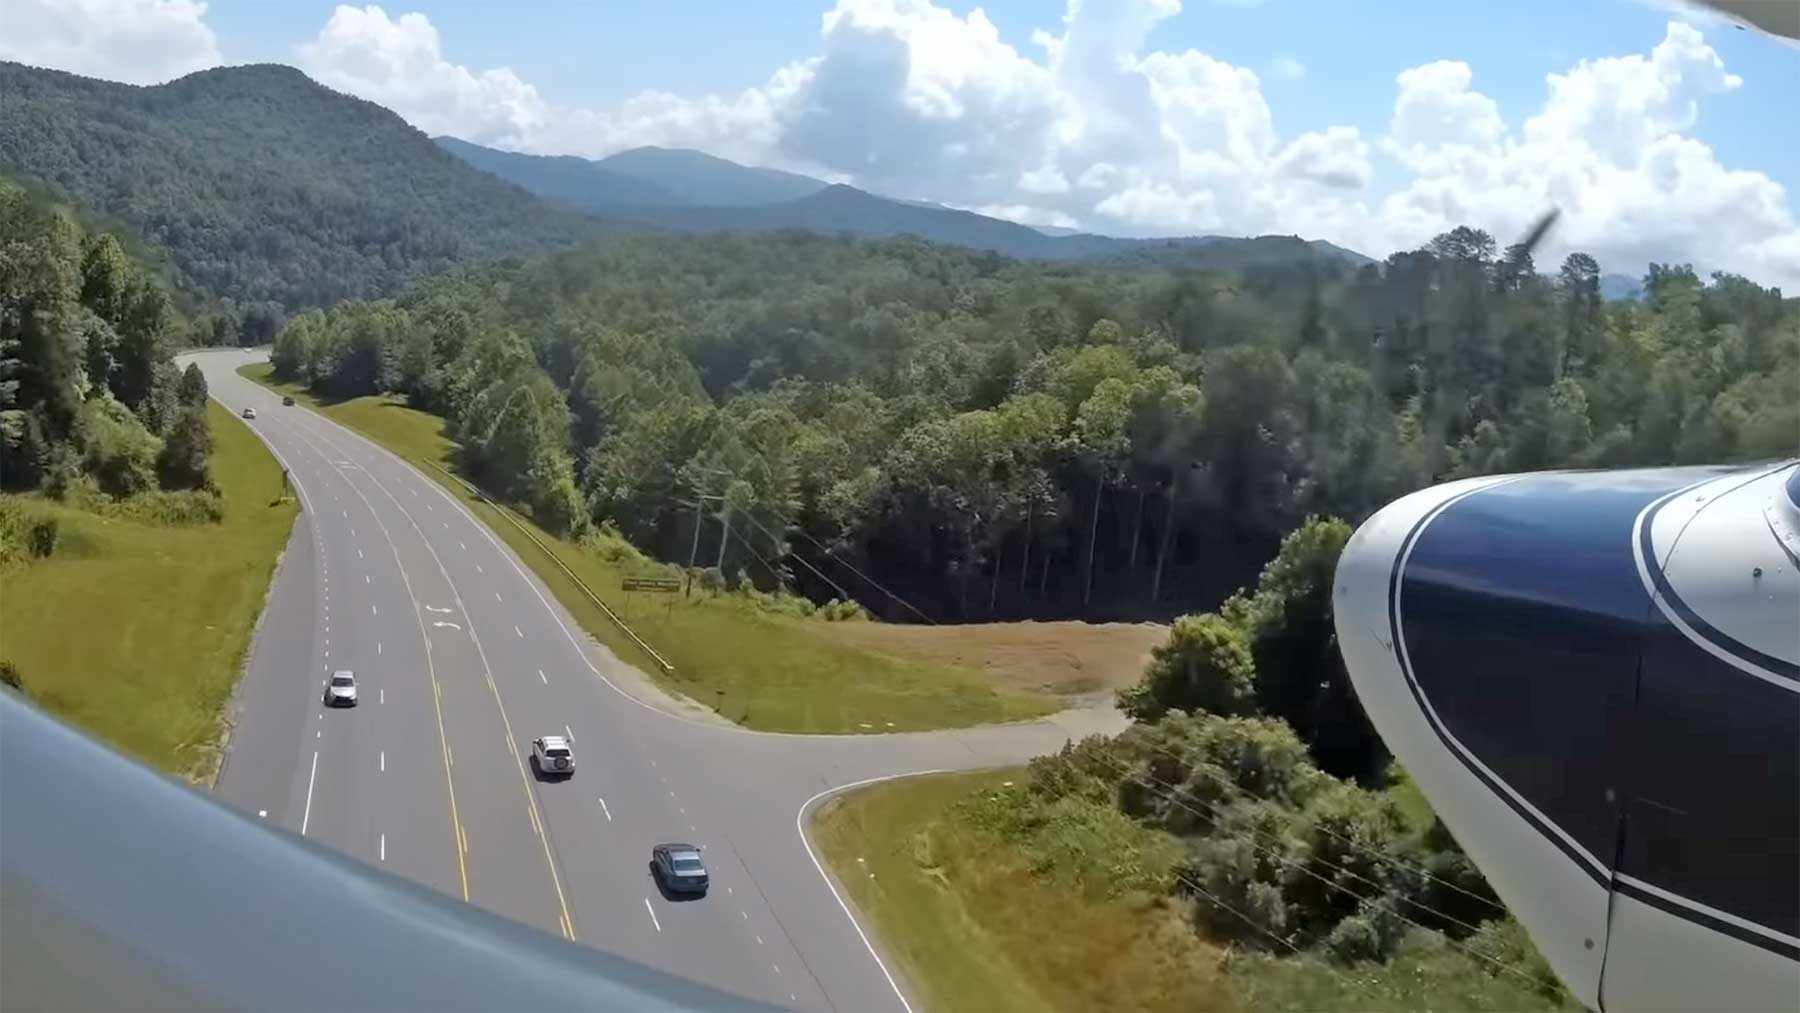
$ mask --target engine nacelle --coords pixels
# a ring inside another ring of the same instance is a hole
[[[1398,499],[1364,523],[1342,553],[1334,588],[1337,633],[1353,684],[1375,727],[1574,995],[1593,1009],[1800,1009],[1800,464],[1754,468],[1691,468],[1490,477],[1449,483]]]

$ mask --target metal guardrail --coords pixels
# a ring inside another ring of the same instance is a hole
[[[634,630],[613,610],[570,568],[533,533],[513,517],[506,506],[492,499],[478,487],[436,462],[431,462],[434,467],[456,482],[468,489],[471,494],[492,506],[562,570],[603,612],[638,647],[656,662],[665,675],[673,675],[675,670],[673,665],[658,652]]]
[[[769,1009],[773,1008],[552,936],[363,864],[220,803],[121,756],[0,689],[0,980],[8,1009],[147,1009],[572,1010],[665,1011]]]

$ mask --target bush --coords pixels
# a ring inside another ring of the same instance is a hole
[[[1509,917],[1484,922],[1477,931],[1468,937],[1465,944],[1469,949],[1502,965],[1511,967],[1527,976],[1541,995],[1556,1001],[1567,1001],[1568,995],[1560,980],[1517,922]],[[1491,974],[1499,973],[1494,965],[1483,961],[1481,966]]]
[[[27,551],[36,558],[46,558],[54,553],[58,539],[58,521],[53,517],[39,517],[31,520],[27,526],[25,541]]]
[[[156,463],[161,444],[125,406],[107,395],[90,398],[83,404],[81,422],[84,470],[92,476],[102,491],[114,497],[123,497],[156,487]]]
[[[22,695],[26,693],[24,682],[15,665],[10,661],[0,660],[0,684],[5,686]]]
[[[1139,684],[1118,693],[1119,707],[1140,721],[1153,721],[1171,710],[1202,710],[1224,715],[1253,713],[1255,709],[1255,669],[1248,641],[1243,630],[1215,613],[1178,617],[1165,643],[1155,648]]]
[[[58,540],[58,523],[55,517],[34,514],[21,501],[10,498],[0,498],[0,565],[24,559],[49,557],[54,551]]]
[[[833,598],[817,610],[816,615],[823,620],[832,622],[855,621],[868,621],[872,619],[870,612],[857,602],[850,600],[841,600]]]

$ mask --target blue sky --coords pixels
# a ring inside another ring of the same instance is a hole
[[[1394,75],[1404,68],[1447,57],[1471,63],[1480,89],[1494,97],[1509,120],[1529,113],[1544,101],[1544,75],[1587,57],[1646,51],[1661,38],[1672,8],[1634,0],[1508,0],[1502,3],[1351,3],[1340,0],[1190,0],[1179,15],[1159,24],[1147,41],[1157,50],[1197,49],[1258,71],[1283,131],[1306,131],[1346,122],[1377,130],[1391,110]],[[607,105],[648,89],[685,93],[733,92],[762,83],[771,69],[816,48],[825,4],[671,0],[656,3],[538,2],[524,18],[503,3],[438,1],[386,4],[389,13],[424,10],[442,35],[446,58],[471,67],[511,66],[554,102],[566,105]],[[1753,31],[1714,26],[1706,37],[1745,86],[1708,106],[1700,134],[1728,165],[1758,166],[1794,193],[1800,192],[1800,134],[1793,103],[1800,94],[1800,50]],[[231,62],[293,62],[296,43],[314,36],[337,4],[330,2],[211,0],[207,16]],[[987,3],[941,3],[961,15],[981,7],[1007,40],[1024,49],[1035,29],[1056,29],[1063,5],[1042,0],[999,0]],[[1288,80],[1269,71],[1280,56],[1300,61],[1306,76]]]
[[[1379,256],[1466,222],[1508,237],[1552,205],[1565,213],[1545,252],[1581,249],[1630,274],[1653,260],[1685,260],[1800,289],[1800,139],[1792,104],[1800,89],[1800,48],[1670,0],[1507,0],[1503,2],[1287,0],[838,0],[753,4],[715,0],[510,4],[449,0],[347,6],[304,0],[10,0],[0,56],[145,84],[218,63],[294,63],[325,84],[387,105],[421,129],[514,150],[598,156],[639,144],[681,145],[1024,221],[1130,235],[1291,233],[1343,243]]]

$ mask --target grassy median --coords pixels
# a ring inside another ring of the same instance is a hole
[[[220,522],[178,526],[124,516],[101,516],[39,496],[16,497],[23,510],[57,520],[58,542],[51,556],[15,566],[1,578],[0,657],[15,665],[32,700],[110,744],[164,771],[204,779],[216,768],[221,711],[234,686],[277,559],[288,538],[297,507],[281,498],[281,468],[256,436],[229,412],[212,402],[207,409],[214,445],[210,468],[224,505]]]
[[[627,567],[536,527],[525,516],[479,499],[438,467],[453,468],[455,448],[440,417],[409,408],[400,398],[369,396],[334,402],[318,399],[299,386],[274,382],[267,362],[240,368],[240,374],[280,392],[365,435],[414,465],[449,491],[517,553],[588,632],[622,658],[649,672],[657,682],[750,729],[796,732],[882,732],[965,726],[1034,717],[1056,709],[1058,702],[1051,695],[997,690],[981,683],[979,676],[944,665],[876,653],[821,635],[813,626],[824,622],[771,615],[733,597],[675,597],[635,594],[628,606],[619,587]],[[566,565],[674,666],[673,675],[664,674],[555,563]],[[536,537],[536,543],[509,521],[517,521]]]
[[[913,995],[929,1010],[1040,1011],[1113,1010],[1122,1013],[1182,1013],[1229,1008],[1232,1002],[1219,970],[1219,953],[1194,936],[1176,905],[1150,898],[1094,899],[1075,886],[1041,879],[1006,844],[961,824],[947,808],[959,798],[1024,778],[1023,769],[974,774],[921,777],[881,784],[831,800],[816,814],[811,837],[887,956],[898,961]]]

